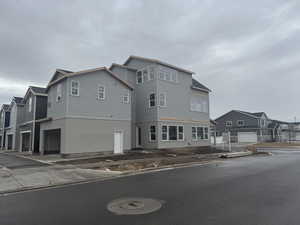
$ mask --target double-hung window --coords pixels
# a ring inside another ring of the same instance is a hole
[[[164,107],[166,106],[166,93],[160,93],[159,96],[159,106]]]
[[[147,82],[148,80],[148,72],[147,68],[143,70],[142,69],[143,78],[143,82]]]
[[[171,80],[176,83],[177,83],[177,77],[178,79],[177,72],[178,71],[175,71],[171,73]]]
[[[56,100],[57,102],[61,101],[62,97],[62,85],[60,82],[57,86]]]
[[[156,126],[152,125],[150,127],[149,133],[150,141],[155,141],[156,139]]]
[[[79,96],[79,84],[80,86],[79,81],[72,80],[71,83],[71,96]]]
[[[238,120],[237,123],[238,126],[244,126],[244,120]]]
[[[103,100],[101,101],[105,100],[105,87],[102,85],[98,85],[97,95],[97,99],[99,100]]]
[[[168,126],[167,125],[163,125],[162,128],[162,140],[164,141],[168,140]]]
[[[149,66],[149,80],[154,80],[155,76],[155,68],[153,66]]]
[[[136,80],[137,84],[139,84],[143,83],[143,75],[142,71],[138,71],[137,73]]]
[[[197,141],[197,128],[196,127],[192,127],[192,139],[193,141]]]
[[[124,94],[122,98],[122,102],[125,104],[129,104],[130,102],[130,95],[131,94],[127,93],[125,94]]]
[[[30,97],[29,100],[28,107],[28,111],[31,112],[32,110],[32,97]]]
[[[225,123],[226,127],[232,127],[232,121],[226,121]]]
[[[156,97],[155,93],[151,93],[149,96],[149,107],[155,107],[156,103]]]
[[[180,141],[184,140],[184,127],[182,126],[178,126],[178,140],[182,140]]]
[[[208,140],[209,136],[209,131],[208,127],[192,127],[192,140],[195,141],[204,140]]]

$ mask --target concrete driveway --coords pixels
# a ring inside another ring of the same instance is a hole
[[[0,165],[1,167],[5,167],[9,169],[15,169],[31,167],[39,167],[47,165],[43,163],[29,159],[24,158],[8,153],[0,153]]]

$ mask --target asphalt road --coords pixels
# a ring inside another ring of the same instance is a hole
[[[119,225],[232,225],[298,225],[300,221],[300,152],[295,151],[290,153],[281,152],[270,157],[250,157],[228,160],[222,163],[198,167],[184,168],[111,180],[65,187],[20,193],[0,197],[0,224],[7,225],[15,224],[30,225],[108,225],[112,224]],[[106,209],[108,202],[121,197],[144,197],[162,200],[166,202],[160,210],[150,214],[134,216],[121,216],[115,215]]]
[[[14,169],[28,167],[37,167],[47,165],[36,161],[24,158],[18,157],[12,154],[11,155],[9,154],[0,153],[0,166],[9,168],[10,169]]]

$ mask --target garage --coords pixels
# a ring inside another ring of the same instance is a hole
[[[13,134],[8,134],[7,137],[7,150],[12,150],[13,148]]]
[[[25,151],[30,151],[31,141],[31,132],[29,131],[27,132],[25,132],[21,133],[21,151],[27,152]]]
[[[257,134],[256,132],[238,132],[238,142],[241,143],[257,143],[258,139]]]
[[[60,153],[61,141],[61,131],[60,129],[56,129],[54,130],[45,130],[44,133],[44,154],[58,154]]]

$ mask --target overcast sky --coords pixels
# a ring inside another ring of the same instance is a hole
[[[276,0],[225,0],[196,0],[192,1],[156,0],[62,1],[0,0],[0,103],[8,103],[12,96],[24,96],[28,85],[46,85],[56,68],[78,70],[109,65],[113,62],[123,63],[129,55],[134,55],[155,58],[196,72],[196,78],[211,89],[211,117],[215,118],[232,109],[238,109],[252,112],[265,111],[271,118],[292,121],[297,117],[300,121],[300,1]]]

